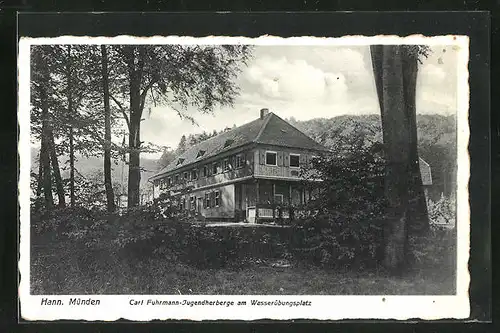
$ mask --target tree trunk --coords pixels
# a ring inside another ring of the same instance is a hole
[[[111,112],[109,100],[108,63],[107,51],[105,45],[101,45],[102,67],[102,82],[103,86],[104,108],[105,127],[104,154],[104,179],[107,202],[107,208],[108,212],[114,212],[116,209],[112,184],[111,171]]]
[[[420,170],[418,150],[417,122],[416,119],[416,89],[418,69],[418,65],[417,58],[411,56],[408,52],[408,48],[403,48],[403,84],[405,103],[405,116],[409,129],[409,183],[408,193],[409,201],[409,220],[408,231],[411,235],[428,230],[429,224],[427,206]]]
[[[371,46],[372,63],[381,112],[383,138],[386,154],[385,193],[388,204],[388,222],[384,232],[385,238],[384,265],[392,271],[401,272],[406,265],[408,252],[408,231],[426,220],[427,212],[418,161],[415,97],[417,70],[417,59],[410,57],[405,47],[390,45],[380,46]]]
[[[40,161],[42,168],[43,190],[46,208],[50,209],[54,206],[54,202],[52,192],[52,184],[50,164],[48,131],[49,125],[49,114],[48,93],[47,91],[49,83],[49,74],[48,65],[45,58],[45,54],[41,54],[40,57],[41,61],[42,81],[39,87],[40,87],[41,111],[42,129],[41,138]]]
[[[39,165],[37,185],[36,194],[37,199],[42,193],[43,175],[43,166],[41,161],[42,155],[42,148],[40,148],[39,155],[38,163]]]
[[[130,99],[130,115],[129,138],[129,166],[128,189],[128,209],[139,205],[140,183],[140,124],[142,115],[143,103],[141,103],[141,91],[142,73],[144,62],[144,46],[130,46],[125,49],[126,58],[128,67]]]
[[[42,177],[43,181],[42,184],[45,203],[46,208],[49,209],[53,208],[54,204],[53,196],[52,191],[52,183],[50,165],[50,160],[48,151],[46,135],[43,135],[42,137],[40,155],[40,162],[42,166]]]
[[[70,177],[70,206],[75,208],[75,174],[74,165],[75,161],[74,150],[74,144],[73,121],[73,105],[72,88],[73,90],[72,81],[72,71],[71,66],[72,62],[71,55],[71,45],[67,45],[67,64],[66,68],[67,88],[68,113],[69,123],[68,138],[69,136],[69,155]]]
[[[55,144],[52,129],[50,128],[48,132],[49,143],[50,149],[49,148],[50,155],[50,159],[52,167],[54,178],[56,185],[56,190],[58,197],[58,206],[62,208],[66,206],[65,199],[65,194],[59,165],[55,148]]]
[[[129,165],[128,188],[128,208],[138,206],[139,202],[140,180],[140,134],[140,116],[139,120],[135,120],[136,115],[132,114],[130,118],[129,146]],[[132,102],[133,97],[131,95],[131,106],[136,103]]]

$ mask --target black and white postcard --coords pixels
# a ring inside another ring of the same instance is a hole
[[[134,36],[94,37],[21,38],[19,44],[19,104],[20,300],[23,320],[138,320],[377,319],[436,319],[469,317],[469,161],[469,95],[468,76],[469,40],[467,36],[414,36],[348,36],[336,38],[262,36],[258,38],[212,36],[202,38],[175,36],[139,38]]]

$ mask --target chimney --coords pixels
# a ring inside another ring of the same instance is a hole
[[[260,119],[264,119],[265,116],[269,114],[269,109],[267,108],[262,108],[260,111]]]

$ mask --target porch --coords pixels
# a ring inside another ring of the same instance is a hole
[[[300,216],[304,213],[302,206],[315,197],[315,192],[310,186],[306,187],[302,182],[294,181],[257,179],[253,181],[240,184],[236,187],[236,210],[240,212],[237,215],[241,216],[243,221],[250,223],[280,222],[286,224],[286,222],[294,219]]]

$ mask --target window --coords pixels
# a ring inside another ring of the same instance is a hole
[[[298,154],[290,154],[290,167],[299,167],[300,165],[300,155]]]
[[[277,204],[283,204],[283,194],[274,194],[274,203]]]
[[[193,169],[191,172],[191,179],[193,180],[197,180],[198,178],[198,171],[197,169]]]
[[[177,164],[178,165],[182,164],[183,163],[185,159],[183,158],[179,158]]]
[[[230,166],[229,159],[225,159],[223,162],[223,171],[228,171],[230,170]]]
[[[186,170],[186,172],[184,172],[183,176],[184,180],[188,180],[189,176],[189,174]]]
[[[197,158],[198,158],[202,157],[205,153],[207,151],[203,150],[199,150],[197,154]]]
[[[195,210],[196,206],[196,198],[195,196],[191,196],[190,199],[190,208],[191,210]]]
[[[275,152],[266,152],[266,165],[271,165],[276,166],[277,164],[277,153]]]
[[[186,208],[186,199],[184,198],[182,198],[180,204],[180,210],[185,210]]]
[[[175,183],[179,183],[179,174],[178,174],[176,175],[175,176]]]
[[[205,203],[204,208],[209,208],[210,206],[210,194],[211,193],[207,192],[205,194]]]
[[[212,168],[213,168],[213,172],[212,172],[214,175],[218,173],[218,167],[219,163],[218,162],[214,162]]]
[[[220,191],[215,191],[215,207],[219,207],[220,205]]]
[[[167,182],[167,186],[171,186],[172,184],[172,177],[168,177]]]
[[[240,168],[244,166],[244,159],[242,155],[236,155],[235,162],[235,168]]]
[[[203,177],[207,177],[208,175],[208,167],[205,165],[203,168]]]

